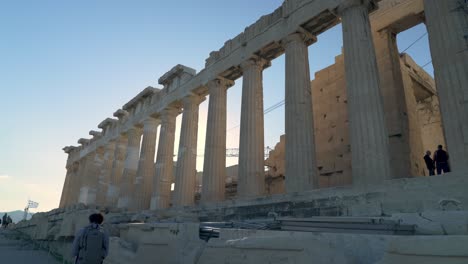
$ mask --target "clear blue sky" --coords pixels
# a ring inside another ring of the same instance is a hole
[[[190,0],[172,1],[123,1],[117,0],[49,1],[1,1],[0,6],[0,101],[3,108],[2,120],[0,124],[0,211],[23,209],[28,197],[41,203],[38,211],[49,210],[57,206],[65,174],[66,155],[60,150],[67,145],[75,145],[79,138],[88,137],[88,131],[96,128],[97,124],[115,111],[148,85],[158,87],[157,79],[172,67],[180,63],[200,71],[209,53],[220,48],[226,40],[234,37],[261,16],[271,12],[281,4],[283,0],[194,1]],[[341,26],[337,26],[319,37],[319,41],[310,48],[311,76],[316,71],[334,62],[334,57],[342,52]],[[265,109],[284,99],[284,59],[280,56],[264,74]],[[284,132],[284,108],[279,108],[265,117],[265,145],[273,147]],[[240,96],[242,79],[228,92],[228,129],[237,125],[240,119]],[[426,36],[408,51],[418,63],[424,64],[430,60]],[[424,26],[419,26],[399,35],[399,45],[404,48],[425,32]],[[228,132],[228,147],[238,147],[238,127]],[[201,105],[200,130],[203,134],[206,119],[207,100]],[[200,135],[199,148],[201,154],[203,150],[204,135]],[[426,70],[432,73],[432,65],[427,65]]]

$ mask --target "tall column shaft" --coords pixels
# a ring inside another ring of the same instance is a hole
[[[104,152],[102,169],[100,171],[100,175],[98,179],[97,203],[99,205],[106,205],[106,195],[109,187],[110,179],[112,171],[112,163],[113,165],[116,143],[110,140],[105,147],[105,152]]]
[[[66,206],[67,198],[70,194],[71,189],[72,171],[71,165],[66,167],[67,172],[66,175],[62,191],[59,207],[62,208]]]
[[[350,0],[338,10],[342,17],[344,50],[344,57],[348,104],[350,139],[352,155],[352,170],[353,184],[362,185],[381,182],[390,177],[388,136],[385,121],[383,102],[381,95],[378,70],[369,19],[367,4],[362,4],[362,0]]]
[[[286,192],[297,192],[318,187],[318,176],[315,153],[314,124],[312,109],[312,99],[310,81],[310,73],[308,57],[308,50],[306,42],[314,41],[315,37],[311,36],[307,36],[301,33],[296,33],[287,37],[283,40],[285,51],[286,68],[285,81],[285,135],[286,139],[285,156]]]
[[[202,202],[207,202],[220,201],[224,200],[225,194],[226,164],[226,127],[227,115],[226,111],[227,99],[227,88],[233,85],[234,82],[230,80],[220,78],[212,81],[207,84],[209,91],[209,103],[205,146],[205,150],[202,185],[202,192],[201,196]]]
[[[157,158],[155,166],[155,170],[153,188],[153,193],[150,206],[151,209],[159,209],[168,208],[170,204],[171,187],[173,174],[173,157],[174,151],[175,129],[175,123],[178,109],[174,108],[164,109],[161,116],[161,122],[160,135],[157,153]]]
[[[424,5],[430,46],[434,69],[435,79],[440,102],[440,106],[448,152],[449,152],[451,169],[457,171],[468,170],[468,18],[466,1],[456,0],[425,0]]]
[[[71,171],[69,187],[69,191],[65,198],[64,205],[65,206],[76,204],[78,200],[78,195],[80,187],[79,168],[79,162],[74,162],[71,166]]]
[[[184,206],[193,205],[196,185],[196,168],[197,146],[198,123],[199,113],[199,105],[203,99],[196,95],[192,95],[183,99],[183,113],[180,138],[175,180],[175,195],[173,204],[176,206]]]
[[[269,62],[259,58],[254,58],[246,61],[240,65],[243,71],[242,99],[241,114],[238,175],[238,195],[241,197],[249,197],[262,195],[265,190],[264,152],[264,119],[263,88],[263,69]]]
[[[102,149],[98,149],[92,153],[88,154],[86,158],[86,163],[84,171],[82,177],[83,183],[80,190],[79,201],[81,203],[88,204],[86,205],[96,204],[97,191],[98,183],[99,172],[103,162],[103,153]]]
[[[73,180],[72,183],[73,189],[72,187],[72,192],[70,196],[70,203],[71,205],[79,203],[80,199],[81,187],[82,187],[84,183],[84,179],[83,178],[86,166],[86,161],[87,161],[86,157],[82,157],[77,163],[76,168],[76,176]]]
[[[134,184],[138,166],[140,147],[141,134],[141,129],[134,127],[129,129],[127,133],[128,137],[128,143],[126,152],[126,156],[124,166],[120,187],[120,196],[118,199],[117,207],[129,209],[133,201],[131,199],[133,198],[132,194],[134,190]]]
[[[143,123],[143,137],[141,146],[141,150],[137,174],[135,182],[135,210],[146,210],[150,208],[150,204],[153,187],[154,166],[155,150],[157,134],[157,128],[159,124],[159,120],[152,118],[147,118]]]
[[[128,139],[126,135],[122,135],[117,139],[116,143],[113,162],[112,163],[112,167],[110,176],[109,183],[106,194],[106,206],[116,206],[119,197],[120,189],[120,184],[124,168],[125,159],[126,151],[128,143]]]

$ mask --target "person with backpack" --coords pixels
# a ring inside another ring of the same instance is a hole
[[[443,170],[444,174],[450,172],[449,165],[449,156],[447,152],[443,150],[443,146],[442,145],[438,145],[438,149],[435,151],[434,155],[434,159],[433,159],[436,165],[437,174],[440,175]]]
[[[109,238],[107,234],[102,230],[101,225],[104,221],[104,217],[100,214],[91,214],[89,217],[90,224],[79,231],[76,235],[73,244],[72,256],[74,257],[75,264],[101,264],[108,254],[109,244]]]

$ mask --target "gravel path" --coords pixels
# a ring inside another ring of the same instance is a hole
[[[15,240],[11,238],[12,231],[0,229],[0,263],[21,264],[61,264],[46,252],[42,250],[36,250],[34,244],[19,240]]]

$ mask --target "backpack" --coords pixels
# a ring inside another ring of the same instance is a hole
[[[104,238],[104,234],[99,227],[95,228],[89,225],[84,231],[80,241],[80,247],[78,259],[78,263],[91,264],[101,264],[104,258],[104,251],[103,246]]]

